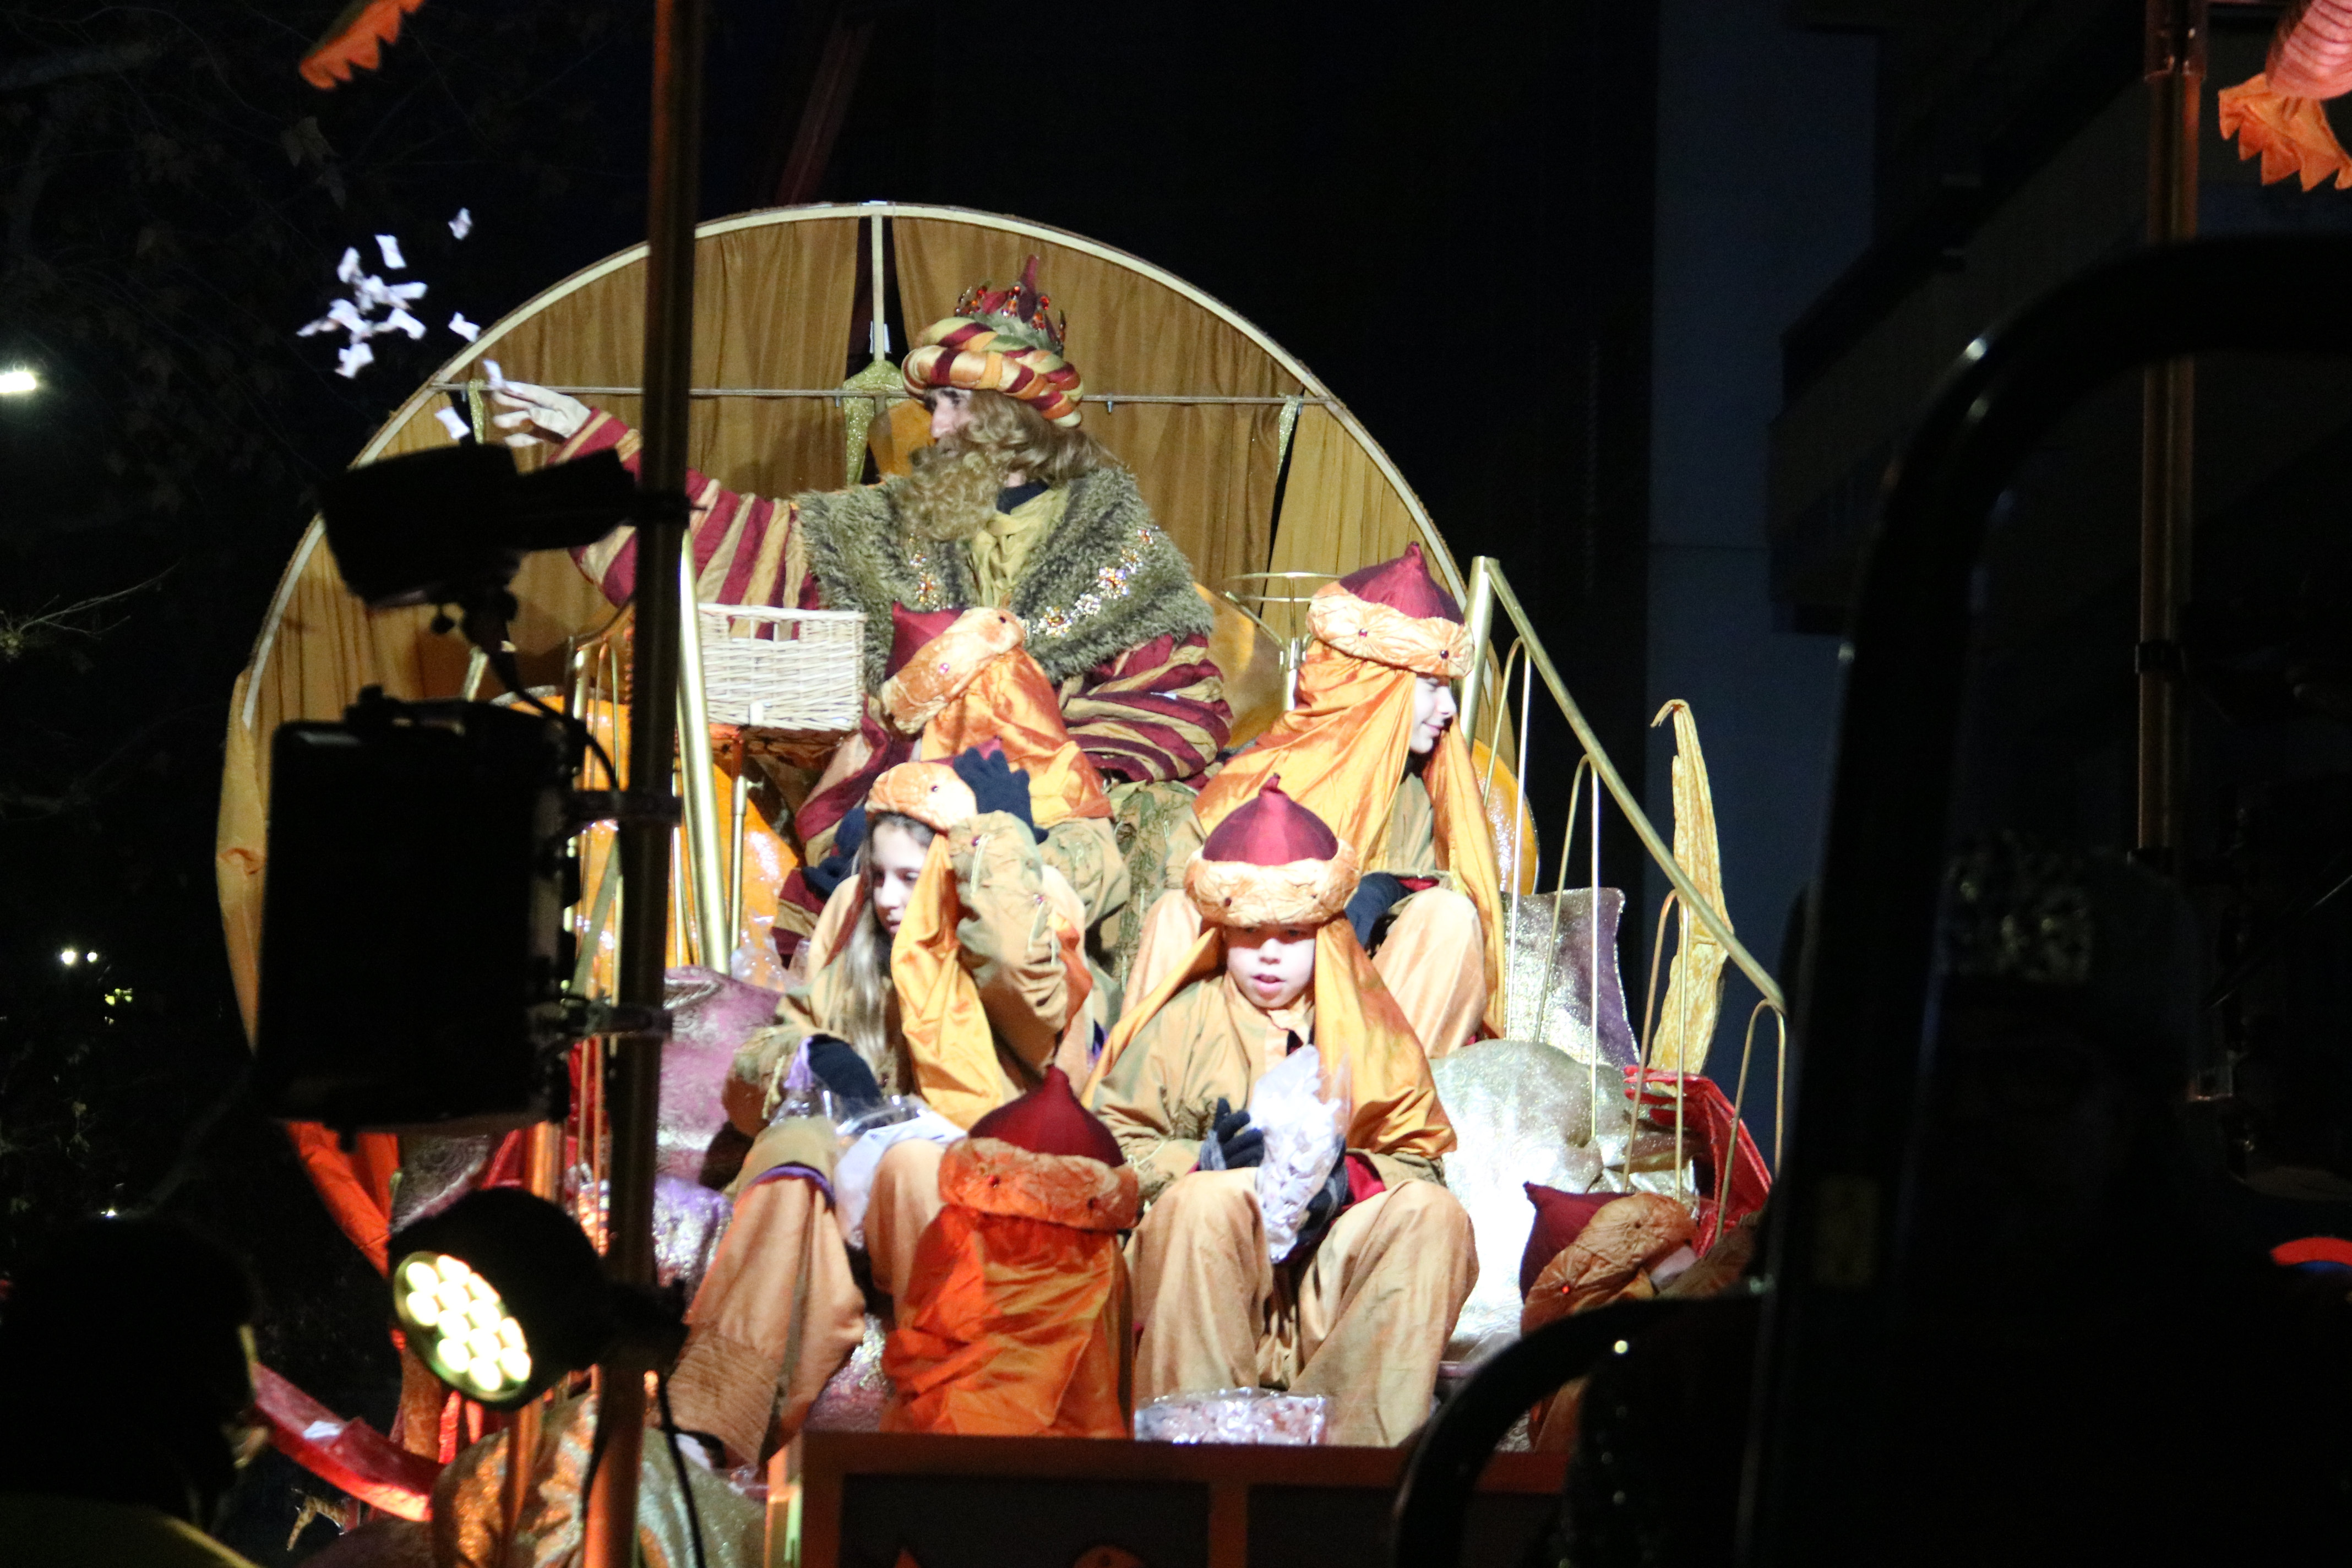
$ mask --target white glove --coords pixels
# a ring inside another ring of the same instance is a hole
[[[514,432],[503,437],[508,446],[520,448],[541,442],[559,445],[577,433],[587,421],[592,412],[587,405],[567,395],[534,384],[507,380],[494,361],[486,362],[489,395],[497,405],[514,411],[494,415],[490,422],[500,429]]]

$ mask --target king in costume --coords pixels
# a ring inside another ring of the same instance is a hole
[[[1129,471],[1080,428],[1080,373],[1064,358],[1064,326],[1035,285],[1034,256],[1017,286],[967,290],[952,315],[924,330],[902,367],[907,395],[932,405],[935,444],[908,476],[780,500],[740,495],[696,472],[688,476],[697,595],[706,602],[863,611],[877,634],[898,605],[919,612],[973,606],[1006,610],[1024,629],[1026,649],[1053,687],[1069,733],[1107,782],[1144,786],[1196,778],[1215,758],[1230,730],[1221,676],[1207,651],[1213,616],[1184,555],[1158,527]],[[843,744],[794,818],[807,864],[825,857],[839,822],[880,772],[914,753],[870,711],[859,733]],[[611,448],[634,468],[638,436],[616,417],[542,388],[509,383],[498,393],[502,426],[561,442],[556,462]],[[624,528],[577,556],[614,603],[625,602],[635,583],[635,535]],[[870,632],[866,646],[868,694],[879,694],[888,643]],[[823,901],[793,871],[785,897],[811,918]]]

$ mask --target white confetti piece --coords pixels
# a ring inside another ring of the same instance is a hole
[[[312,321],[299,329],[296,334],[299,337],[307,337],[335,327],[339,325],[331,314]]]
[[[477,341],[482,328],[467,321],[460,311],[452,315],[448,323],[449,330],[469,342]]]
[[[346,247],[336,270],[338,279],[346,283],[356,283],[362,275],[362,268],[356,247]]]
[[[373,362],[373,351],[363,342],[357,342],[340,351],[337,374],[343,378],[354,378],[361,368]]]
[[[390,286],[385,291],[390,300],[397,302],[412,301],[424,296],[428,290],[428,285],[422,281],[411,281]]]
[[[383,265],[387,270],[397,270],[405,269],[405,261],[396,237],[387,234],[377,234],[374,237],[382,257]]]
[[[448,222],[448,228],[455,238],[464,240],[470,233],[473,224],[469,209],[461,207],[459,213]]]
[[[344,1430],[345,1423],[320,1420],[310,1423],[303,1431],[302,1436],[305,1440],[312,1442],[330,1442],[340,1436]]]
[[[487,384],[492,387],[501,387],[507,383],[499,362],[492,359],[485,359],[483,363],[487,373]]]
[[[452,408],[445,406],[435,409],[436,417],[455,441],[466,441],[471,437],[472,433],[467,422]]]
[[[396,331],[405,333],[412,341],[420,340],[427,330],[425,323],[404,308],[395,307],[380,329],[386,331]]]

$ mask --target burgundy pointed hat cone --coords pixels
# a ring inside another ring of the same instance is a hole
[[[1211,834],[1187,867],[1184,885],[1207,923],[1228,926],[1322,925],[1342,913],[1359,879],[1358,854],[1317,815],[1282,792],[1278,773],[1268,778],[1257,795],[1228,815]]]
[[[970,1130],[971,1137],[997,1139],[1039,1154],[1087,1157],[1114,1167],[1124,1163],[1123,1152],[1107,1126],[1080,1104],[1065,1072],[1057,1066],[1048,1066],[1043,1084],[982,1117]]]
[[[1438,618],[1459,623],[1465,618],[1458,603],[1431,574],[1418,542],[1408,544],[1404,554],[1339,578],[1339,587],[1368,602],[1386,605],[1414,619]]]
[[[908,609],[903,604],[892,603],[892,643],[885,668],[886,679],[901,671],[927,644],[948,630],[964,613],[959,607],[923,612]]]

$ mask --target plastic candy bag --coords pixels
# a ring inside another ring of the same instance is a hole
[[[1278,1264],[1295,1249],[1308,1205],[1325,1184],[1344,1152],[1348,1114],[1346,1084],[1340,1084],[1332,1100],[1321,1099],[1321,1067],[1317,1048],[1304,1045],[1263,1076],[1253,1089],[1248,1108],[1252,1122],[1265,1132],[1264,1156],[1255,1172],[1255,1186],[1265,1227],[1269,1259]]]

